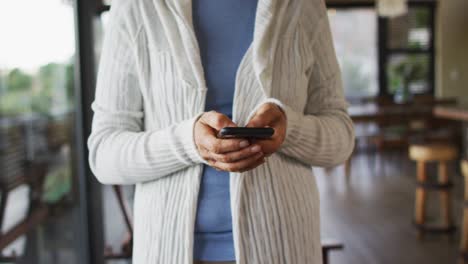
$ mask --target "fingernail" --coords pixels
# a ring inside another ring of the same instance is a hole
[[[240,142],[240,147],[243,148],[248,146],[249,145],[249,141],[245,140],[244,140]]]
[[[251,150],[253,152],[257,152],[261,150],[261,147],[258,145],[256,145],[252,147]]]

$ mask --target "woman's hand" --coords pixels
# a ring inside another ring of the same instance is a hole
[[[279,106],[273,103],[266,103],[260,107],[251,119],[246,126],[249,127],[270,127],[274,128],[274,133],[272,137],[268,139],[255,139],[253,142],[260,145],[265,156],[269,157],[272,153],[276,152],[283,142],[285,138],[287,125],[285,113],[281,110]]]
[[[194,129],[194,140],[200,154],[211,166],[218,170],[234,172],[243,172],[254,168],[260,165],[265,161],[263,152],[260,144],[251,144],[247,139],[221,139],[217,138],[218,131],[225,127],[234,127],[238,126],[225,115],[214,111],[203,113],[196,123]]]

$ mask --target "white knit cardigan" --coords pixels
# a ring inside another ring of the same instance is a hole
[[[206,92],[211,88],[206,86],[197,41],[193,30],[191,0],[113,0],[99,66],[93,112],[92,131],[87,142],[90,166],[95,176],[102,184],[135,184],[133,264],[189,264],[193,262],[193,232],[202,166],[206,162],[198,152],[193,140],[193,125],[204,109]],[[354,147],[354,132],[352,123],[346,111],[347,104],[343,96],[342,83],[331,36],[324,0],[258,0],[253,40],[237,70],[232,120],[240,126],[245,125],[258,106],[268,101],[276,102],[284,109],[287,117],[287,129],[285,141],[277,152],[268,158],[266,163],[250,171],[242,173],[230,173],[230,187],[235,253],[238,264],[298,264],[321,263],[319,197],[311,166],[333,166],[346,160]]]

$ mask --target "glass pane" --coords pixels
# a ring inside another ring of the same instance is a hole
[[[388,79],[388,88],[390,93],[394,93],[397,91],[408,91],[413,94],[426,92],[430,90],[428,79],[430,63],[429,56],[425,54],[421,55],[408,55],[394,55],[390,56],[387,69]]]
[[[352,98],[371,97],[376,95],[378,91],[377,76],[377,37],[377,18],[374,9],[329,9],[329,16],[335,47],[342,73],[346,97],[352,101]]]
[[[431,9],[424,7],[411,7],[406,15],[393,18],[394,19],[389,19],[388,42],[388,48],[392,49],[399,48],[403,48],[426,49],[430,47],[430,42],[431,34],[430,25]]]
[[[0,249],[2,256],[11,257],[16,255],[17,261],[24,263],[79,263],[77,236],[79,226],[74,221],[77,208],[75,163],[74,130],[75,110],[74,77],[75,32],[73,1],[63,0],[43,0],[39,1],[19,0],[1,0],[0,5],[0,33],[2,37],[0,54],[0,178],[1,199],[5,204],[0,239],[5,246]]]

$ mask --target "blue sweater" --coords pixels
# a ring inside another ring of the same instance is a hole
[[[232,119],[232,109],[236,72],[241,60],[253,39],[254,26],[257,2],[256,0],[193,0],[193,18],[195,31],[198,41],[208,90],[205,110],[215,110],[227,115]],[[194,259],[209,261],[231,261],[235,259],[232,231],[232,224],[229,185],[229,173],[216,170],[209,166],[204,166],[198,200],[194,239]]]

